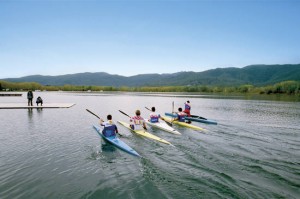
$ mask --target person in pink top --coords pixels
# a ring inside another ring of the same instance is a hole
[[[136,113],[136,115],[130,118],[130,125],[131,129],[135,130],[139,130],[143,129],[147,130],[146,125],[144,118],[140,116],[141,114],[140,110],[136,110],[135,115]]]

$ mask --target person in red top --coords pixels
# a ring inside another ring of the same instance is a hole
[[[130,125],[131,129],[135,130],[139,130],[143,129],[147,130],[146,125],[144,118],[143,118],[140,116],[141,114],[140,110],[136,110],[135,115],[136,113],[136,115],[130,118]]]
[[[191,108],[191,105],[189,100],[184,103],[185,107],[184,111],[187,115],[189,118],[191,116],[190,112]]]

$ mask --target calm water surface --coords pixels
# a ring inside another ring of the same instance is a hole
[[[156,198],[176,198],[180,199],[209,198],[300,198],[300,103],[275,101],[210,98],[206,96],[158,95],[146,95],[91,93],[35,92],[35,98],[39,95],[44,99],[44,103],[77,103],[73,107],[66,109],[46,109],[38,110],[16,109],[12,110],[0,109],[0,199],[23,198],[37,199],[46,198],[111,198]],[[114,120],[128,121],[127,117],[117,111],[122,110],[131,115],[139,108],[145,118],[150,112],[143,107],[156,106],[160,113],[171,112],[173,100],[176,108],[182,106],[187,99],[192,102],[192,113],[217,120],[219,125],[208,125],[194,122],[194,124],[206,128],[205,133],[177,126],[173,126],[182,133],[182,136],[174,135],[149,127],[149,131],[171,142],[175,147],[169,146],[133,135],[125,128],[118,126],[120,131],[124,136],[120,138],[142,155],[142,159],[136,158],[102,141],[91,125],[98,123],[98,119],[85,110],[89,109],[103,117],[110,113]],[[26,102],[26,93],[21,97],[0,97],[0,103],[11,102]]]

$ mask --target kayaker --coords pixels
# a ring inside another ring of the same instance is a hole
[[[178,108],[177,117],[172,121],[177,120],[181,122],[192,123],[190,121],[186,121],[185,118],[187,115],[187,113],[183,112],[181,107]]]
[[[155,107],[152,107],[151,110],[153,112],[150,113],[150,117],[149,121],[152,123],[156,123],[159,122],[160,117],[161,118],[159,113],[156,113],[156,111]]]
[[[29,90],[27,94],[28,104],[28,106],[33,106],[32,102],[33,98],[33,94],[32,90]]]
[[[188,117],[192,116],[190,115],[191,105],[189,100],[184,103],[185,107],[185,110],[184,111],[187,115]]]
[[[40,103],[42,107],[43,104],[43,101],[41,97],[39,96],[36,101],[37,107]]]
[[[145,119],[140,116],[141,114],[140,110],[136,110],[135,115],[136,113],[136,115],[130,118],[130,125],[131,129],[135,130],[139,130],[143,129],[147,130],[145,121],[143,120]]]
[[[104,128],[102,132],[105,137],[109,137],[116,136],[116,133],[118,133],[118,131],[117,127],[112,120],[112,115],[107,115],[107,120],[105,123],[101,118],[100,121],[100,125],[103,126],[104,126]]]

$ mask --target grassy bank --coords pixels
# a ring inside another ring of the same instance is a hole
[[[278,83],[273,85],[263,86],[260,87],[251,85],[244,85],[227,87],[223,86],[205,86],[201,85],[197,86],[167,86],[153,87],[149,86],[139,87],[129,87],[123,86],[119,87],[105,86],[84,86],[68,85],[60,86],[42,85],[38,83],[34,82],[26,82],[18,83],[12,82],[0,81],[0,91],[17,91],[36,90],[59,91],[59,90],[64,91],[115,91],[138,92],[199,92],[208,93],[231,94],[237,93],[244,94],[278,94],[295,95],[300,96],[300,82],[294,81],[286,81]]]

